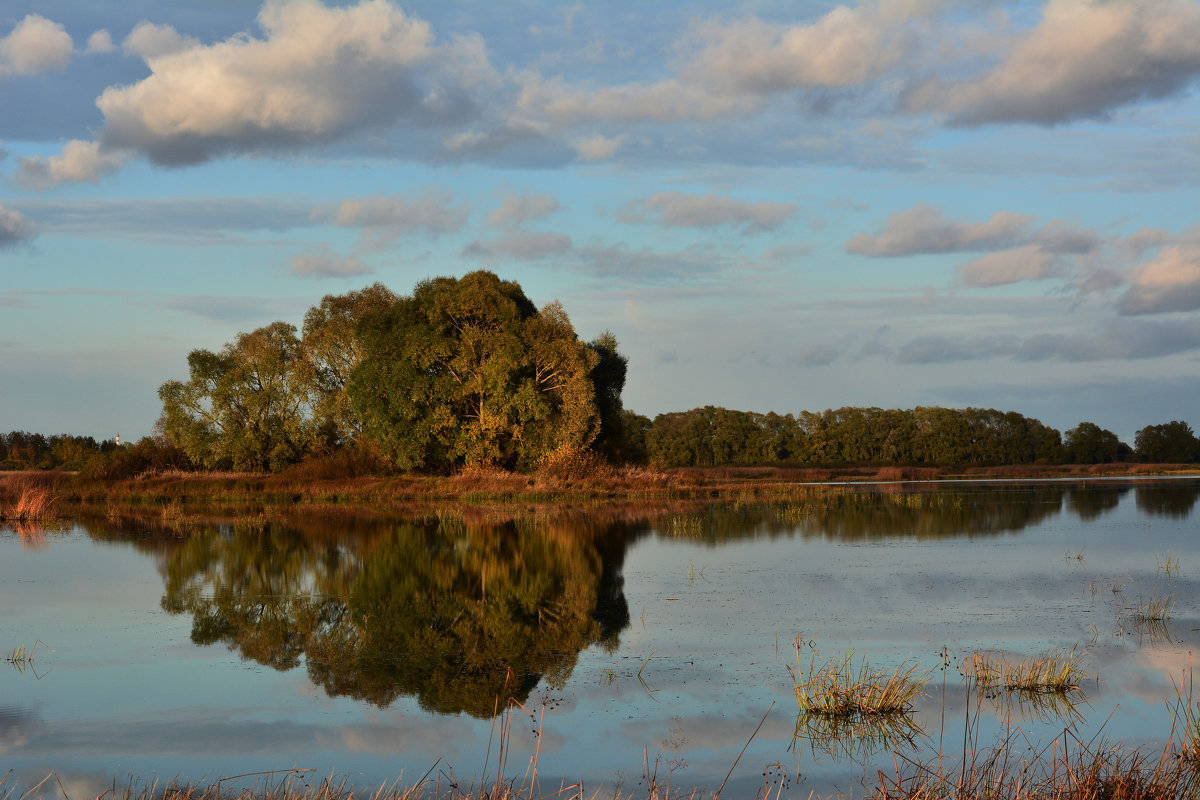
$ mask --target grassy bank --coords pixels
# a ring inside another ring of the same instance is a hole
[[[161,508],[176,505],[192,510],[234,511],[258,508],[290,509],[371,508],[384,512],[410,510],[415,506],[451,502],[487,504],[738,499],[764,499],[802,496],[812,490],[803,484],[838,482],[888,482],[969,479],[1023,479],[1133,477],[1200,474],[1194,466],[1141,464],[1026,466],[964,469],[903,467],[792,468],[764,467],[683,468],[666,470],[587,463],[527,474],[495,470],[465,470],[454,476],[371,476],[341,477],[303,466],[283,473],[153,472],[118,480],[89,479],[64,471],[0,473],[0,519],[27,520],[56,512],[68,516],[83,510],[113,508]]]

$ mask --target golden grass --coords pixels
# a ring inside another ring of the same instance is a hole
[[[8,506],[0,515],[0,520],[11,521],[21,523],[47,521],[57,519],[57,498],[49,489],[39,486],[30,486],[22,487],[15,502]]]
[[[831,659],[817,668],[815,654],[807,678],[803,675],[797,646],[797,668],[787,667],[792,678],[798,710],[801,716],[818,716],[837,719],[906,713],[911,710],[914,700],[923,694],[930,677],[930,672],[919,673],[919,665],[907,659],[894,670],[872,669],[864,658],[856,666],[852,652]]]
[[[992,652],[974,651],[966,670],[966,676],[975,682],[980,689],[987,690],[1002,689],[1009,692],[1037,693],[1042,692],[1063,693],[1079,689],[1087,676],[1084,667],[1084,656],[1075,645],[1068,649],[1050,650],[1038,656],[1024,658],[1014,661]]]

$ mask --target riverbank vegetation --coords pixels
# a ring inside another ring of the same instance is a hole
[[[847,407],[820,412],[758,413],[708,406],[647,418],[623,407],[627,362],[611,332],[580,340],[563,307],[555,301],[538,309],[517,284],[480,270],[458,278],[441,277],[419,282],[407,297],[379,285],[325,298],[306,313],[301,330],[283,320],[239,335],[218,352],[197,348],[187,357],[187,378],[164,381],[158,392],[163,407],[153,435],[133,444],[78,435],[0,434],[0,470],[68,470],[95,482],[174,472],[281,474],[323,480],[399,476],[453,476],[480,471],[572,479],[584,475],[622,483],[622,468],[762,468],[829,470],[961,470],[998,467],[1200,462],[1200,440],[1182,419],[1143,427],[1129,447],[1112,432],[1086,420],[1064,433],[1015,411],[975,408],[918,407],[909,409]]]

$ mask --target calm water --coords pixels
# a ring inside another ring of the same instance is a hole
[[[717,787],[765,713],[767,720],[736,768],[725,796],[753,796],[768,777],[790,776],[784,797],[861,789],[893,756],[863,740],[795,739],[797,716],[788,664],[819,662],[848,653],[890,669],[910,658],[934,673],[928,695],[916,707],[917,759],[961,751],[964,719],[978,715],[981,745],[1017,726],[1034,742],[1051,741],[1069,725],[1083,742],[1096,734],[1132,745],[1160,747],[1171,729],[1168,708],[1200,629],[1200,551],[1195,512],[1200,480],[922,486],[836,489],[828,498],[766,506],[742,505],[654,515],[600,512],[506,520],[445,517],[426,521],[194,527],[183,533],[95,522],[50,532],[6,529],[0,534],[0,652],[37,645],[30,663],[0,663],[0,771],[13,770],[1,787],[32,786],[54,770],[73,799],[134,778],[206,780],[296,766],[372,788],[389,779],[414,782],[428,771],[468,783],[496,770],[495,708],[511,695],[541,719],[540,777],[548,788],[582,779],[590,787],[637,788],[647,762],[676,787]],[[977,649],[1019,657],[1078,645],[1089,677],[1072,705],[969,696],[957,669]],[[507,773],[521,776],[535,744],[533,719],[517,710],[509,740]],[[1176,603],[1167,624],[1136,622],[1133,610],[1166,596]]]

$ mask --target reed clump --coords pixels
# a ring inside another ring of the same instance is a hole
[[[1066,693],[1078,690],[1087,676],[1084,664],[1084,657],[1076,645],[1068,649],[1062,648],[1048,651],[1037,656],[1023,658],[1013,661],[991,652],[975,651],[967,667],[967,677],[974,681],[979,688],[986,691],[1001,689],[1010,692],[1035,693]]]
[[[908,658],[893,670],[873,669],[865,658],[855,663],[853,651],[832,659],[817,667],[815,653],[807,677],[803,675],[797,646],[797,668],[787,667],[793,681],[796,700],[800,716],[818,716],[837,719],[908,713],[912,708],[914,701],[923,694],[932,673],[919,671],[919,665]]]
[[[22,488],[16,500],[0,513],[0,519],[21,523],[26,522],[42,522],[57,519],[57,498],[50,490],[41,486],[29,485]]]

